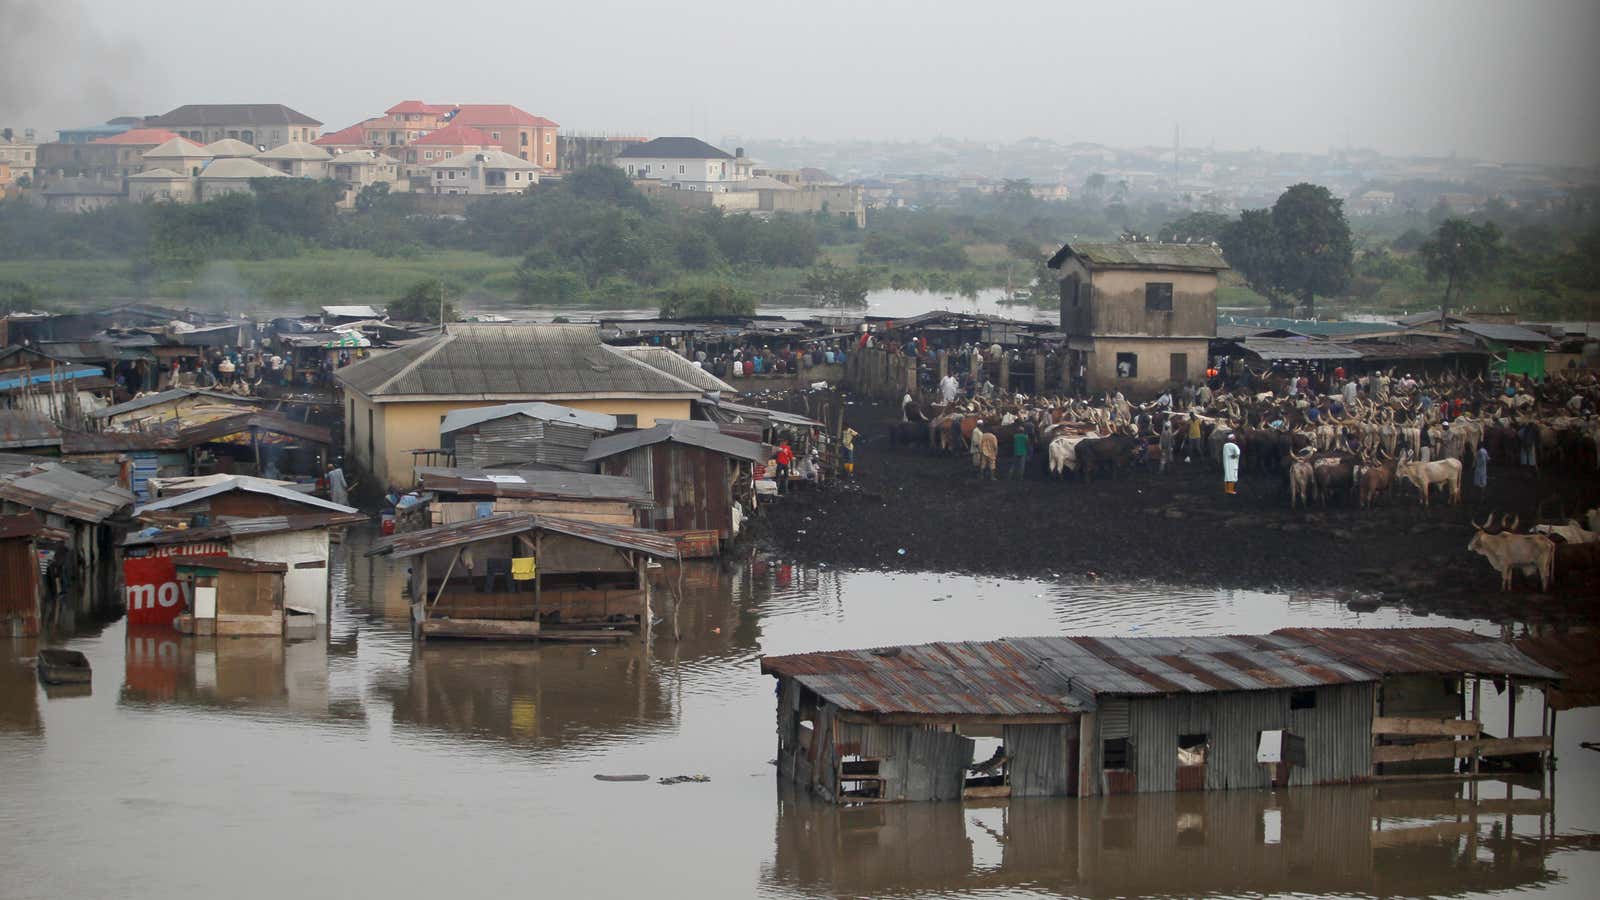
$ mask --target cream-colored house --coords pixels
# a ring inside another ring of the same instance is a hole
[[[391,185],[391,190],[396,189],[400,181],[400,165],[397,160],[372,150],[362,149],[334,153],[326,168],[326,177],[338,182],[344,187],[345,193],[340,202],[340,206],[351,207],[361,190],[371,184],[384,183]]]
[[[144,171],[165,170],[195,176],[214,158],[212,153],[184,138],[173,138],[143,153]]]
[[[197,178],[198,185],[197,200],[206,201],[231,193],[252,191],[250,180],[256,178],[280,178],[289,176],[252,159],[226,158],[215,160],[204,169]]]
[[[466,194],[470,195],[519,193],[538,183],[538,166],[528,161],[498,150],[480,150],[468,152],[435,162],[423,168],[431,174],[431,194]]]
[[[21,138],[15,135],[8,137],[0,134],[0,162],[9,166],[12,181],[19,181],[25,178],[30,182],[33,178],[37,164],[37,143],[30,138]]]
[[[1081,370],[1081,387],[1091,392],[1120,391],[1127,395],[1152,396],[1165,387],[1203,379],[1208,362],[1209,342],[1216,334],[1216,294],[1219,272],[1229,268],[1218,249],[1207,244],[1121,243],[1078,243],[1062,247],[1047,264],[1060,272],[1060,328],[1067,337],[1068,364],[1075,383]]]
[[[327,163],[332,157],[328,151],[320,147],[304,142],[290,142],[254,155],[254,159],[287,175],[306,178],[319,179],[325,177]]]
[[[189,104],[146,120],[145,127],[166,128],[198,143],[229,139],[235,139],[254,147],[272,147],[291,142],[310,142],[318,139],[321,123],[283,104]]]
[[[133,202],[163,202],[184,203],[194,201],[195,178],[188,174],[165,168],[153,168],[128,176],[128,197]]]
[[[618,416],[624,426],[650,427],[659,419],[688,419],[693,402],[704,390],[603,344],[595,326],[542,324],[451,324],[442,335],[347,366],[335,374],[344,392],[347,459],[381,486],[409,487],[413,483],[414,450],[439,448],[442,419],[452,411],[519,402],[544,401],[586,411]]]

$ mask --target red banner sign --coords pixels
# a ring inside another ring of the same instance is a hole
[[[182,589],[177,579],[175,565],[171,557],[144,557],[124,559],[124,578],[126,607],[129,625],[170,625],[183,611],[185,604]]]

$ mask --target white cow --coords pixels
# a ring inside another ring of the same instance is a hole
[[[1458,459],[1451,458],[1426,462],[1404,462],[1397,465],[1396,475],[1414,484],[1420,490],[1422,506],[1429,506],[1429,494],[1432,485],[1445,485],[1449,491],[1449,503],[1458,504],[1461,498],[1460,485],[1462,466]]]

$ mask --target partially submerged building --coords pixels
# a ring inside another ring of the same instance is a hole
[[[44,527],[37,540],[46,553],[41,561],[47,578],[43,602],[55,604],[54,616],[110,613],[120,607],[122,599],[117,589],[116,545],[135,497],[120,485],[84,475],[55,463],[44,462],[0,476],[0,515],[33,514]]]
[[[779,775],[834,803],[1111,794],[1345,783],[1412,774],[1391,769],[1424,760],[1465,760],[1474,772],[1481,758],[1548,754],[1551,744],[1548,728],[1538,736],[1488,738],[1473,702],[1470,713],[1463,700],[1469,680],[1488,678],[1549,685],[1562,677],[1503,642],[1454,629],[1287,629],[1270,635],[1163,638],[1038,637],[764,657],[760,669],[778,679]]]
[[[658,530],[671,532],[712,531],[720,541],[730,541],[739,533],[742,506],[754,509],[753,469],[769,458],[762,444],[721,433],[714,422],[680,421],[662,422],[651,428],[621,433],[597,440],[590,446],[585,460],[597,464],[601,473],[630,479],[648,491],[653,504],[650,524]]]
[[[530,464],[581,472],[592,471],[592,466],[583,459],[589,447],[597,437],[614,433],[618,427],[616,416],[542,402],[529,402],[456,410],[446,415],[439,427],[441,448],[451,451],[455,464],[464,467],[493,467]]]
[[[385,555],[411,560],[410,590],[413,632],[417,638],[466,638],[512,640],[620,640],[629,632],[648,629],[651,618],[651,585],[645,568],[651,559],[678,559],[677,541],[670,536],[641,529],[532,514],[503,514],[381,538],[368,552],[368,556]]]
[[[625,527],[647,526],[652,503],[649,490],[630,478],[567,471],[417,467],[420,489],[425,497],[428,526],[451,524],[503,513],[530,513]]]

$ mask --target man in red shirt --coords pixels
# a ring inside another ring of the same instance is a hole
[[[789,471],[793,461],[793,451],[785,440],[779,447],[775,454],[776,482],[778,493],[785,493]]]

